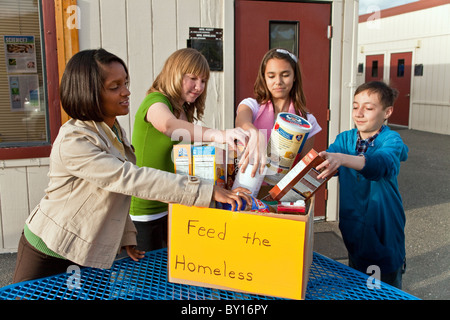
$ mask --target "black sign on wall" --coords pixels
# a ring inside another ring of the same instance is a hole
[[[190,27],[189,30],[189,38],[187,41],[187,47],[193,48],[197,50],[203,54],[207,60],[211,71],[223,71],[223,42],[222,38],[223,34],[223,29],[217,28],[212,28]]]

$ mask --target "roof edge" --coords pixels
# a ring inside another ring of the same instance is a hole
[[[414,2],[394,7],[381,10],[379,18],[381,19],[384,18],[397,15],[426,9],[447,4],[450,4],[450,0],[421,0]],[[365,14],[359,16],[359,23],[365,22],[369,20],[369,18],[374,14],[373,12]]]

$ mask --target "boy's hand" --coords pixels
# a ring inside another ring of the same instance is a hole
[[[330,153],[323,151],[319,153],[319,157],[320,156],[326,160],[315,168],[319,171],[324,170],[316,177],[320,179],[326,178],[335,172],[339,167],[344,166],[353,169],[358,170],[358,171],[363,169],[365,165],[365,157],[361,155],[357,156],[350,155],[339,153]]]
[[[323,179],[334,173],[342,164],[342,160],[339,153],[329,153],[325,151],[323,151],[319,153],[319,157],[320,156],[326,160],[316,167],[317,170],[322,172],[316,177],[319,179]]]

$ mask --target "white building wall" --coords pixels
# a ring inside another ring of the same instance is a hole
[[[440,6],[379,19],[376,12],[366,21],[359,23],[358,34],[358,63],[365,63],[365,55],[384,54],[384,81],[389,82],[390,53],[401,52],[412,52],[412,65],[413,69],[411,84],[410,115],[409,128],[419,130],[444,134],[450,134],[450,9],[450,4]],[[423,64],[423,76],[414,76],[414,68],[415,64]],[[362,73],[357,75],[358,84],[363,83],[366,75]]]
[[[25,221],[29,213],[39,202],[45,193],[44,191],[48,183],[48,179],[47,175],[49,166],[48,158],[36,158],[34,159],[8,160],[0,160],[0,252],[6,252],[15,251],[17,247]]]
[[[233,70],[233,19],[234,9],[232,1],[217,0],[213,1],[207,0],[78,0],[82,18],[79,32],[80,50],[97,48],[102,47],[122,58],[128,64],[130,76],[131,105],[129,115],[122,117],[118,120],[126,129],[130,138],[131,136],[135,114],[148,89],[161,69],[166,59],[175,51],[186,46],[186,42],[189,37],[189,27],[209,27],[225,29],[229,31],[224,33],[224,69],[228,72],[212,72],[208,86],[207,104],[203,124],[207,126],[221,129],[232,128],[234,121],[225,115],[232,115],[234,109],[232,91],[228,90],[225,95],[225,87],[232,88],[234,76],[229,71]]]
[[[224,59],[222,72],[211,72],[204,124],[211,127],[221,129],[232,128],[234,124],[234,0],[77,0],[80,12],[80,27],[79,32],[80,50],[102,47],[120,56],[128,65],[130,74],[131,103],[130,114],[119,119],[131,139],[134,116],[149,87],[161,69],[164,62],[173,51],[185,47],[188,36],[189,27],[211,27],[224,29],[223,40]],[[329,143],[333,142],[338,133],[351,128],[351,102],[356,83],[356,45],[358,0],[333,0],[332,12],[333,36],[331,40],[330,71],[330,106]],[[30,212],[44,195],[48,182],[49,158],[36,158],[17,160],[0,160],[0,252],[16,251],[25,220]],[[332,179],[328,184],[327,220],[337,220],[338,195],[337,179]]]

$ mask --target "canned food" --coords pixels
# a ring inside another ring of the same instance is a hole
[[[247,207],[247,203],[243,198],[242,200],[242,204],[243,202],[242,208],[237,208],[237,204],[236,202],[236,207],[234,211],[245,211],[260,212],[269,213],[270,211],[268,205],[263,202],[262,201],[251,196],[252,202],[251,207],[249,208]],[[225,203],[218,203],[218,208],[226,210],[231,210],[231,204]]]
[[[279,113],[278,115],[270,136],[267,148],[267,155],[271,161],[267,170],[264,181],[270,185],[276,185],[286,174],[291,168],[298,153],[300,153],[304,145],[309,133],[312,128],[311,124],[305,119],[297,115],[289,113]]]

